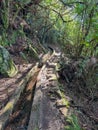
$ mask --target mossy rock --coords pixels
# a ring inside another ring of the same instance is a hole
[[[8,49],[6,49],[2,46],[0,44],[0,73],[4,75],[5,76],[12,77],[16,75],[18,71],[13,61],[10,56],[9,52],[6,50]]]

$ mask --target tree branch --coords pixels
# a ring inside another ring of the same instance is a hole
[[[83,2],[78,2],[80,1],[73,2],[69,2],[67,3],[66,1],[66,3],[62,0],[58,0],[61,2],[66,6],[70,6],[74,4],[86,4]]]
[[[64,23],[72,22],[78,15],[77,15],[72,19],[67,21],[65,20],[64,19],[61,13],[55,10],[56,9],[48,8],[50,9],[54,12],[58,14],[58,15]],[[47,9],[47,7],[45,7],[39,4],[39,6],[45,9]],[[65,15],[66,15],[66,14],[65,13]]]

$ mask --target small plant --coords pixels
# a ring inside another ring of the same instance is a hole
[[[6,76],[12,77],[16,75],[18,71],[13,61],[10,56],[9,52],[2,46],[0,46],[0,73]]]
[[[77,117],[73,114],[69,117],[68,117],[66,121],[71,125],[65,126],[65,130],[84,130],[82,129],[81,129],[80,125],[79,125]]]
[[[1,12],[2,12],[1,16],[3,24],[4,29],[7,30],[9,25],[9,1],[7,0],[6,1],[4,0],[2,3],[3,7]]]

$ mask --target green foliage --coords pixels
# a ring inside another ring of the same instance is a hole
[[[5,46],[9,45],[9,43],[7,33],[3,32],[1,36],[0,34],[0,45]]]
[[[3,24],[4,29],[7,30],[9,25],[9,1],[8,0],[4,0],[3,2],[2,0],[2,8],[1,13],[1,17]]]
[[[16,75],[17,73],[17,69],[9,54],[8,52],[4,47],[0,46],[0,73],[1,73],[6,76],[12,77]]]
[[[65,130],[84,130],[82,129],[81,129],[80,125],[79,125],[77,117],[73,114],[69,117],[68,118],[66,121],[71,125],[65,126]]]
[[[36,36],[39,38],[41,45],[42,43],[45,47],[48,44],[60,44],[61,47],[64,52],[69,54],[72,56],[77,56],[77,57],[81,55],[85,56],[89,56],[93,55],[97,56],[98,52],[94,49],[98,42],[98,13],[97,15],[98,10],[96,1],[87,0],[83,1],[72,0],[66,1],[68,0],[41,0],[38,4],[34,4],[34,2],[30,0],[27,1],[25,0],[6,1],[4,0],[2,4],[3,4],[2,9],[0,15],[1,15],[2,23],[0,27],[1,31],[0,32],[0,45],[7,46],[5,45],[10,45],[16,42],[16,39],[20,36],[27,39],[29,38],[30,44],[33,42],[31,42],[32,40],[31,39]],[[30,47],[31,45],[33,49],[31,49],[33,52],[36,51],[36,47],[35,49],[31,44]],[[14,24],[15,28],[14,30],[12,26]]]
[[[65,52],[65,53],[69,53],[69,54],[78,56],[81,55],[89,55],[87,56],[93,55],[91,54],[97,55],[96,51],[94,49],[98,41],[98,16],[97,14],[98,10],[96,1],[87,0],[85,1],[79,0],[81,1],[71,0],[68,1],[64,0],[59,1],[57,0],[41,0],[38,5],[33,3],[31,0],[27,1],[23,0],[7,1],[4,0],[2,4],[3,4],[1,12],[1,18],[3,23],[3,27],[2,25],[4,31],[1,35],[2,39],[3,39],[4,35],[8,36],[7,32],[6,32],[8,29],[10,24],[13,24],[13,22],[17,22],[17,18],[21,16],[25,22],[29,25],[31,30],[31,34],[29,35],[37,36],[42,44],[52,44],[59,43]],[[19,23],[18,33],[19,31],[24,31],[24,24],[22,28],[21,23]],[[17,32],[13,31],[12,41],[14,42],[15,41],[16,33]],[[6,42],[4,41],[5,44],[7,42],[8,38],[4,38],[5,39],[7,39]],[[23,15],[22,13],[23,10]]]
[[[81,81],[85,83],[85,86],[82,86],[84,90],[85,89],[88,90],[90,96],[93,98],[93,95],[95,91],[98,91],[98,86],[97,88],[98,80],[98,70],[97,59],[94,57],[90,57],[92,58],[87,58],[80,60],[77,69],[78,67],[76,74],[77,79],[80,79],[80,83]],[[86,85],[86,89],[85,87]]]

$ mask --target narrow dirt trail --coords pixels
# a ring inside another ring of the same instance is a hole
[[[46,130],[64,130],[64,123],[62,118],[61,115],[60,111],[56,108],[56,104],[57,100],[61,99],[62,98],[59,91],[58,80],[56,71],[57,63],[59,62],[60,56],[60,55],[55,53],[42,68],[38,76],[37,80],[35,93],[34,100],[32,105],[32,109],[30,117],[29,125],[28,126],[28,130],[33,130],[31,129],[37,130],[35,129]]]
[[[56,69],[59,61],[60,59],[60,53],[56,53],[55,50],[51,55],[47,56],[47,54],[44,56],[43,57],[42,61],[44,61],[41,66],[43,67],[41,68],[39,68],[39,64],[32,68],[28,75],[20,85],[20,86],[17,91],[17,88],[15,92],[15,93],[1,112],[0,117],[0,130],[22,130],[20,129],[26,130],[26,129],[30,130],[38,128],[38,129],[45,130],[55,130],[55,129],[59,130],[63,130],[64,126],[64,123],[62,119],[61,118],[60,113],[56,107],[55,105],[57,100],[61,98],[59,91],[58,84]],[[32,76],[29,75],[31,74]],[[37,118],[38,116],[38,120]]]
[[[0,130],[65,130],[65,126],[68,126],[69,124],[66,119],[72,114],[75,114],[78,120],[78,122],[81,128],[78,130],[82,130],[82,128],[85,130],[97,130],[98,128],[98,116],[97,112],[98,108],[98,100],[90,100],[84,92],[84,88],[83,90],[81,86],[81,91],[79,84],[83,85],[83,83],[75,78],[74,73],[72,69],[72,64],[73,62],[71,58],[71,63],[66,66],[64,66],[64,72],[62,69],[60,73],[64,74],[63,76],[59,74],[59,76],[57,70],[58,66],[62,59],[62,57],[59,49],[58,48],[52,53],[48,53],[44,55],[41,57],[40,62],[35,64],[32,68],[30,64],[29,68],[30,70],[22,80],[20,78],[20,82],[17,82],[17,85],[15,91],[12,91],[12,97],[8,100],[6,104],[4,106],[3,98],[0,98],[2,107],[1,106],[0,115]],[[3,86],[0,88],[0,92],[3,94],[3,90]],[[9,92],[13,88],[9,86]],[[12,78],[11,80],[14,85],[14,82]],[[4,90],[5,94],[9,94],[11,93],[7,93]],[[66,64],[67,60],[64,60],[65,64]],[[98,95],[98,93],[96,90],[96,95]],[[73,79],[70,78],[73,76]],[[13,89],[14,90],[14,86]]]

